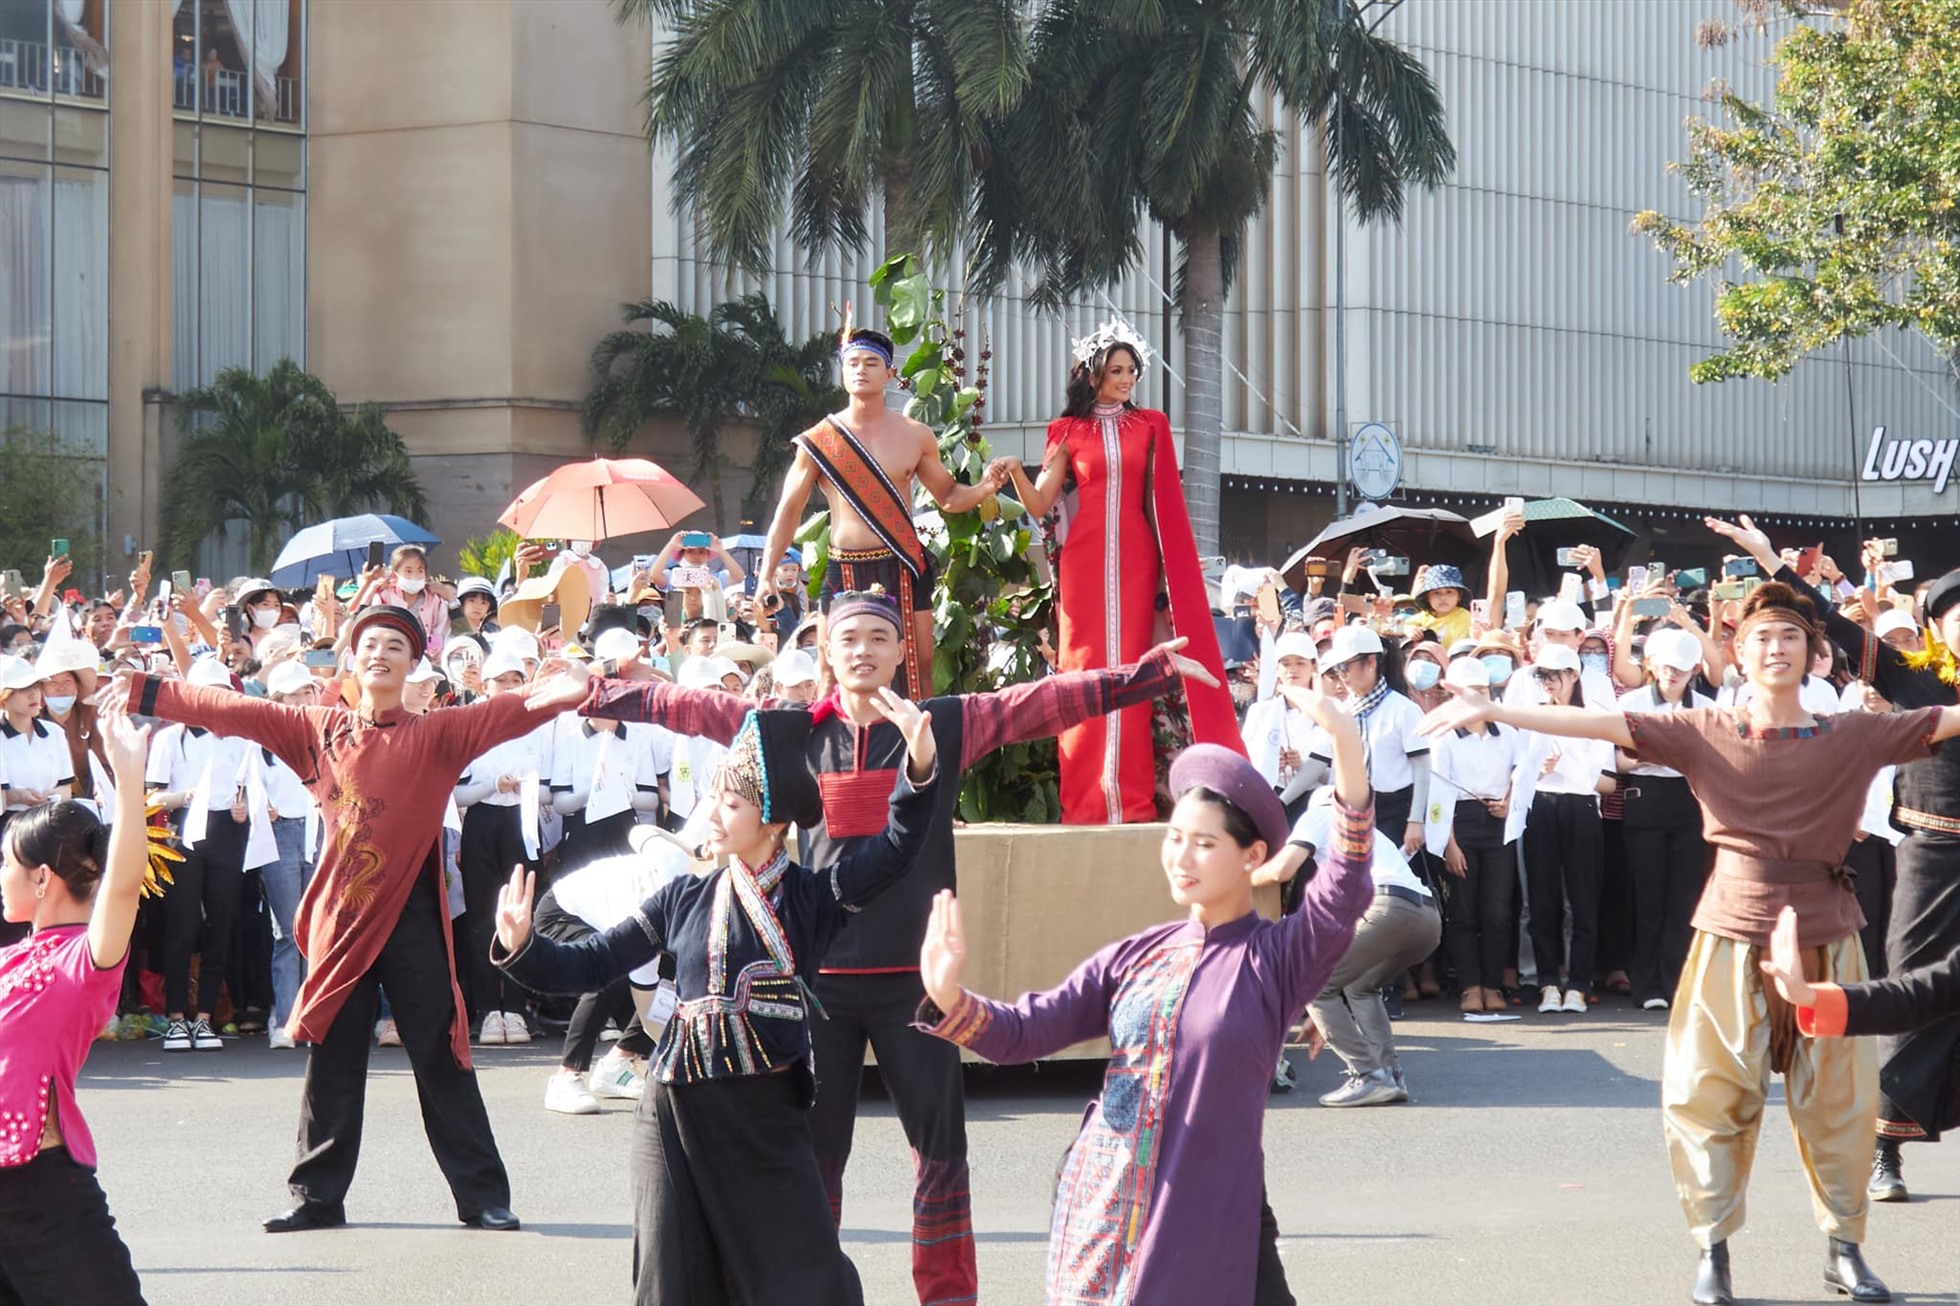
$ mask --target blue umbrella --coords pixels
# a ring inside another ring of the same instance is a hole
[[[406,519],[388,514],[363,514],[311,525],[296,533],[281,552],[268,579],[282,589],[299,589],[311,584],[322,574],[343,578],[357,577],[366,564],[368,544],[379,541],[389,549],[406,543],[426,547],[438,545],[441,541],[426,529]]]

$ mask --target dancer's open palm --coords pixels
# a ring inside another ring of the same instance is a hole
[[[507,954],[513,954],[523,947],[528,938],[531,927],[536,875],[519,864],[514,869],[510,881],[499,889],[495,921],[498,943]]]
[[[935,895],[921,953],[921,976],[926,993],[942,1012],[950,1010],[959,998],[966,950],[958,900],[951,890],[941,890]]]
[[[908,769],[913,780],[921,783],[932,775],[936,759],[936,738],[933,733],[930,714],[918,704],[887,687],[881,687],[872,701],[873,709],[886,720],[897,726],[906,740],[909,763]]]

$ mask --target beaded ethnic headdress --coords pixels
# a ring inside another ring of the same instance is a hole
[[[748,712],[715,776],[714,789],[734,791],[759,807],[764,823],[788,822],[800,825],[814,825],[822,816],[821,795],[807,756],[811,722],[809,712],[798,709],[769,710],[757,709]]]
[[[1085,337],[1074,340],[1072,344],[1074,362],[1093,371],[1097,359],[1114,345],[1123,344],[1136,352],[1139,378],[1146,371],[1153,355],[1143,336],[1121,317],[1113,316],[1109,320]]]

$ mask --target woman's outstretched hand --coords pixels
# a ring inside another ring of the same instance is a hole
[[[958,1000],[962,990],[961,980],[966,952],[959,902],[951,890],[941,890],[935,895],[921,953],[921,975],[926,994],[942,1012],[950,1011]]]

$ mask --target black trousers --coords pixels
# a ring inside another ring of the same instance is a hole
[[[1398,847],[1402,844],[1412,812],[1414,790],[1411,784],[1397,791],[1378,793],[1375,797],[1375,818],[1376,828]]]
[[[117,1232],[95,1172],[76,1163],[64,1147],[45,1148],[24,1166],[0,1168],[0,1306],[143,1306],[140,1285],[128,1251]]]
[[[1590,993],[1595,974],[1602,855],[1602,823],[1593,794],[1538,793],[1535,797],[1523,839],[1530,912],[1530,934],[1541,987],[1556,983],[1563,959],[1567,987]],[[1567,951],[1564,924],[1567,906],[1571,911],[1571,942]]]
[[[1885,943],[1890,921],[1893,894],[1897,878],[1896,847],[1888,840],[1875,834],[1852,842],[1844,863],[1855,873],[1854,890],[1866,924],[1859,934],[1869,973],[1874,980],[1888,975]]]
[[[324,1040],[311,1050],[304,1085],[298,1136],[298,1158],[288,1181],[297,1200],[342,1202],[353,1180],[361,1143],[368,1064],[379,989],[385,991],[414,1075],[425,1133],[455,1199],[458,1218],[470,1219],[490,1207],[509,1207],[509,1185],[474,1072],[456,1066],[449,1036],[455,1007],[444,934],[448,927],[429,875],[422,874],[374,965],[353,987]]]
[[[858,1306],[864,1298],[856,1269],[842,1251],[811,1145],[807,1114],[797,1101],[796,1075],[778,1074],[673,1086],[651,1081],[638,1106],[629,1147],[629,1172],[634,1210],[633,1280],[635,1306]]]
[[[497,894],[519,864],[535,871],[538,863],[527,857],[522,836],[521,807],[475,803],[464,813],[460,855],[465,902],[466,940],[458,939],[458,976],[474,1026],[489,1012],[525,1012],[526,993],[489,961],[490,946],[495,934]]]
[[[599,858],[630,853],[632,847],[626,838],[636,823],[635,813],[630,809],[592,822],[588,822],[581,811],[563,815],[563,833],[556,851],[558,869],[556,875],[562,875],[588,862]]]
[[[851,1150],[867,1041],[876,1054],[880,1075],[891,1097],[916,1160],[913,1241],[913,1282],[921,1303],[969,1300],[978,1294],[968,1169],[962,1071],[957,1046],[910,1027],[925,992],[918,971],[857,975],[820,974],[814,989],[829,1018],[810,1021],[817,1091],[809,1122],[819,1168],[835,1216],[841,1220],[843,1176]]]
[[[213,1011],[230,962],[230,951],[237,928],[243,890],[242,863],[248,826],[234,821],[228,810],[207,812],[206,833],[195,848],[182,848],[184,860],[173,867],[173,881],[163,896],[165,929],[162,972],[167,1014],[191,1013],[190,962],[193,952],[201,955],[199,990],[194,1010],[208,1014]],[[243,994],[234,994],[234,1005],[243,1006]],[[181,817],[176,825],[181,835]]]
[[[273,996],[271,970],[273,939],[261,872],[257,868],[242,872],[240,905],[230,971],[226,979],[237,1008],[262,1015],[271,1011]]]
[[[1635,999],[1673,998],[1692,939],[1691,921],[1709,872],[1709,850],[1702,833],[1702,811],[1686,780],[1680,777],[1631,776],[1625,802],[1625,836],[1633,893],[1634,953],[1629,978]]]
[[[1445,876],[1445,944],[1460,987],[1499,988],[1511,957],[1516,873],[1516,845],[1503,842],[1504,822],[1492,817],[1481,801],[1467,799],[1457,804],[1454,833],[1467,865],[1463,877]]]
[[[1615,972],[1631,972],[1634,952],[1634,919],[1632,875],[1625,835],[1625,820],[1616,818],[1610,820],[1602,815],[1602,851],[1597,966],[1601,980]]]
[[[566,1030],[562,1066],[582,1073],[590,1069],[593,1052],[608,1019],[616,1020],[624,1032],[618,1046],[631,1055],[644,1057],[651,1052],[654,1043],[638,1019],[629,978],[622,977],[600,991],[581,995]],[[581,918],[563,910],[550,890],[536,904],[532,926],[542,935],[559,942],[574,943],[597,932]]]

